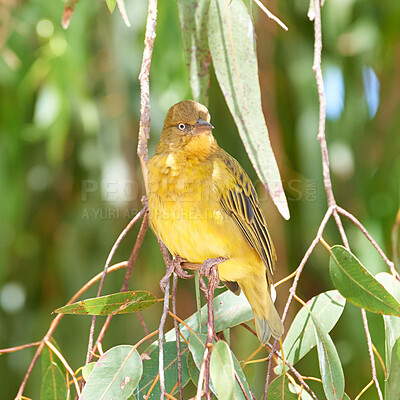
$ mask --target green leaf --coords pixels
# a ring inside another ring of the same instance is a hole
[[[231,327],[241,324],[252,319],[253,315],[249,303],[242,292],[239,297],[228,291],[227,291],[214,298],[214,313],[215,331],[219,332]],[[198,325],[198,319],[197,312],[184,321],[191,329],[197,333],[200,331]],[[207,307],[206,305],[201,308],[201,324],[203,333],[207,331]],[[180,324],[180,330],[182,335],[188,340],[191,334],[188,328],[182,324]],[[175,331],[173,328],[165,335],[166,341],[175,341]]]
[[[211,57],[208,42],[208,12],[210,0],[178,0],[178,5],[181,29],[182,33],[185,52],[186,61],[189,72],[190,83],[192,91],[193,99],[207,106],[208,104],[209,68]]]
[[[210,369],[210,377],[217,394],[218,399],[225,400],[229,400],[233,399],[234,386],[235,382],[233,361],[230,349],[227,343],[221,340],[216,343],[211,354]]]
[[[193,358],[192,354],[189,352],[187,359],[187,366],[190,378],[194,385],[197,386],[199,377],[199,370],[196,365]]]
[[[108,8],[111,14],[112,14],[115,8],[117,0],[105,0]]]
[[[100,315],[123,314],[141,311],[155,304],[157,301],[156,297],[151,293],[146,291],[126,291],[128,292],[117,293],[105,296],[85,300],[58,308],[55,312],[58,313],[87,315]]]
[[[307,354],[316,344],[316,339],[314,329],[314,325],[307,309],[303,306],[295,317],[291,325],[283,344],[283,350],[286,360],[293,365]],[[324,328],[326,332],[330,332],[339,319],[344,309],[346,301],[337,290],[332,290],[320,294],[312,298],[306,303],[308,307]],[[274,371],[279,376],[282,372],[282,362],[280,361]]]
[[[127,345],[121,345],[112,348],[105,353],[97,362],[81,394],[80,400],[98,400],[113,399],[124,400],[130,397],[137,386],[142,375],[143,368],[142,361],[138,353],[133,346]]]
[[[189,348],[196,366],[200,370],[203,359],[207,337],[207,334],[199,334],[197,335],[191,334],[189,341]],[[248,398],[252,398],[250,392],[249,386],[245,376],[239,362],[231,351],[231,355],[233,362],[234,368],[247,394]],[[234,385],[235,383],[233,399],[245,399],[242,391],[238,383],[235,378]],[[216,394],[216,391],[211,381],[210,383],[210,388],[213,393]],[[197,386],[198,381],[195,381],[195,385]],[[215,345],[215,342],[212,343]]]
[[[66,368],[60,360],[47,345],[46,345],[41,354],[41,363],[42,375],[43,377],[50,365],[56,364],[60,369],[60,370],[64,376],[66,372]],[[54,339],[55,338],[51,338],[51,343],[61,352],[58,345]]]
[[[321,377],[325,394],[328,400],[342,400],[344,393],[344,378],[342,366],[336,349],[332,340],[329,335],[314,315],[310,312],[314,325],[317,342],[318,357]]]
[[[198,369],[200,370],[203,359],[207,337],[207,335],[205,334],[191,334],[189,338],[189,349],[193,357],[194,362]],[[215,341],[213,341],[213,344],[215,344]]]
[[[282,374],[272,381],[269,386],[267,395],[266,400],[275,400],[279,399],[284,400],[298,400],[298,395],[290,391],[288,384],[289,382],[286,374]]]
[[[390,373],[388,379],[385,380],[385,400],[398,400],[400,397],[400,362],[399,358],[400,344],[400,340],[397,340],[393,350],[393,358],[390,363]]]
[[[41,400],[64,400],[67,398],[68,388],[66,383],[65,376],[60,369],[56,363],[51,363],[45,372],[42,379],[41,386],[41,392],[40,396]]]
[[[228,106],[238,128],[240,135],[250,159],[260,179],[265,186],[277,208],[285,219],[289,219],[290,215],[278,168],[270,142],[262,108],[259,82],[254,30],[250,15],[242,1],[238,0],[233,1],[227,0],[212,0],[210,5],[208,33],[210,50],[216,75]]]
[[[135,392],[137,398],[142,399],[149,391],[154,382],[158,378],[159,368],[159,347],[157,346],[152,348],[150,352],[144,357],[143,366],[143,375]],[[178,381],[178,363],[176,343],[174,342],[164,343],[164,371],[166,392],[170,393],[177,383]],[[189,373],[187,367],[187,358],[189,353],[187,343],[181,343],[182,376],[182,383],[183,387],[189,382]],[[160,385],[158,380],[151,392],[149,399],[160,399]],[[173,393],[177,392],[178,387]]]
[[[339,291],[348,301],[357,306],[372,312],[376,313],[400,316],[400,304],[369,272],[354,255],[342,246],[335,246],[331,248],[332,252],[329,265],[332,280],[335,286]]]
[[[393,349],[396,343],[400,337],[400,318],[395,316],[383,315],[384,324],[385,328],[385,362],[387,370],[388,375],[390,376]],[[400,302],[400,282],[394,277],[391,274],[384,272],[378,273],[375,277],[384,287],[387,291],[393,295]]]
[[[88,380],[90,375],[93,370],[94,366],[95,366],[96,362],[90,362],[90,363],[85,365],[82,369],[82,376],[86,383]]]

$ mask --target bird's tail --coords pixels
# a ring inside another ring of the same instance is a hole
[[[265,346],[271,335],[276,339],[280,339],[284,331],[283,325],[276,309],[272,301],[266,277],[264,275],[254,278],[248,278],[238,282],[245,295],[249,302],[252,309],[255,321],[257,335],[260,341]]]

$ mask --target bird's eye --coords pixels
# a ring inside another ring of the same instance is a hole
[[[178,124],[178,128],[180,131],[184,131],[186,128],[186,124],[182,123],[180,123]]]

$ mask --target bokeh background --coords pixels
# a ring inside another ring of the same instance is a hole
[[[136,154],[139,113],[139,73],[142,55],[147,3],[142,0],[125,0],[132,27],[126,28],[117,10],[111,16],[104,2],[89,0],[79,2],[67,31],[61,28],[62,1],[37,1],[0,0],[0,349],[40,340],[52,319],[51,311],[66,303],[83,284],[100,271],[117,236],[141,206],[140,200],[144,192],[139,163]],[[335,195],[340,205],[358,217],[391,258],[390,234],[399,205],[400,147],[400,1],[326,0],[322,13],[324,47],[323,67],[327,98],[327,136]],[[257,179],[212,72],[209,107],[218,143],[239,160],[257,186],[278,253],[277,281],[296,268],[313,238],[326,208],[326,197],[322,183],[320,151],[317,139],[318,100],[313,71],[313,26],[307,17],[308,3],[304,0],[274,0],[267,4],[290,28],[286,33],[253,6],[258,46],[259,70],[264,112],[289,203],[291,220],[283,221]],[[161,131],[164,116],[171,104],[191,97],[180,30],[176,1],[159,1],[157,33],[151,70],[151,134],[149,149],[151,156]],[[344,367],[347,393],[353,398],[371,378],[367,346],[359,309],[348,304],[332,335]],[[158,284],[164,268],[154,235],[149,230],[134,269],[130,288],[148,290],[162,297]],[[90,317],[66,316],[54,335],[63,353],[75,370],[84,363]],[[327,251],[320,245],[312,255],[301,278],[298,293],[304,300],[333,287],[329,277]],[[1,398],[13,398],[33,355],[33,349],[0,356]],[[144,335],[136,314],[115,317],[104,341],[104,349],[123,343],[134,343]],[[387,269],[376,252],[355,227],[344,221],[353,251],[373,274]],[[243,327],[232,330],[232,346],[239,360],[244,360],[259,344]],[[181,317],[187,317],[195,311],[194,282],[180,282],[177,308]],[[262,365],[244,369],[257,397],[262,393],[266,366]],[[368,314],[373,342],[384,357],[382,317]],[[304,375],[319,375],[315,349],[297,367]],[[40,363],[34,370],[24,394],[37,400],[40,392]],[[114,261],[126,260],[134,243],[138,225],[123,242]],[[107,278],[104,294],[120,290],[124,272],[118,271]],[[157,305],[143,314],[150,331],[157,328],[162,306]],[[287,298],[289,284],[278,287],[277,307],[281,314]],[[330,223],[324,236],[330,245],[341,243],[335,226]],[[377,399],[376,391],[372,387],[362,398]],[[319,383],[310,383],[314,390],[323,398]],[[300,306],[294,304],[291,309],[291,319]],[[382,368],[377,364],[378,376],[383,383]],[[92,297],[98,288],[92,288],[85,297]]]

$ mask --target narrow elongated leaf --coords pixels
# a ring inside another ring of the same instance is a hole
[[[85,300],[58,308],[55,312],[58,313],[88,315],[99,315],[122,314],[130,313],[140,311],[154,305],[157,301],[156,297],[151,293],[146,291],[127,291],[129,292],[118,293],[100,297]]]
[[[158,380],[159,366],[159,347],[155,346],[148,354],[146,351],[146,356],[143,365],[143,375],[135,392],[136,397],[140,399],[147,395],[153,385],[156,378],[158,381],[152,389],[150,394],[149,399],[160,399],[160,385]],[[177,386],[178,378],[178,362],[176,344],[175,342],[164,343],[164,367],[165,387],[167,392],[171,393],[174,387],[176,388],[173,394],[178,390]],[[188,347],[185,343],[181,343],[182,378],[182,383],[183,387],[189,382],[189,375],[187,367],[187,359],[189,352]]]
[[[335,246],[330,249],[332,253],[329,264],[331,277],[335,286],[344,297],[350,302],[359,307],[375,313],[400,316],[400,304],[369,272],[354,255],[342,246]]]
[[[395,316],[383,315],[385,330],[385,361],[388,375],[390,376],[392,356],[393,349],[396,343],[400,337],[400,318]],[[386,290],[390,293],[400,302],[400,284],[395,277],[388,273],[383,272],[376,275],[376,279],[384,286]]]
[[[208,97],[207,93],[209,84],[209,66],[211,58],[208,42],[208,12],[210,0],[178,0],[178,5],[181,29],[182,33],[185,52],[186,61],[189,72],[190,83],[192,91],[193,99],[207,106],[208,104]]]
[[[219,341],[214,346],[211,354],[210,371],[211,380],[216,391],[218,399],[223,400],[229,400],[233,399],[234,387],[235,382],[233,361],[230,348],[227,343],[223,341]]]
[[[61,370],[56,363],[51,363],[45,372],[42,379],[41,386],[41,392],[40,396],[41,400],[65,400],[67,397],[68,390],[65,377]]]
[[[208,30],[210,50],[216,75],[228,106],[238,128],[240,135],[250,159],[260,179],[265,186],[277,208],[285,219],[290,219],[289,211],[278,168],[270,142],[262,109],[256,52],[255,47],[255,38],[253,25],[247,9],[241,0],[212,0],[210,5]]]
[[[253,318],[251,308],[246,298],[242,292],[238,297],[229,291],[227,291],[214,298],[214,313],[215,331],[219,332],[247,321]],[[196,333],[200,332],[198,325],[198,317],[197,312],[184,321]],[[206,305],[201,308],[201,320],[202,332],[207,332],[207,307]],[[182,335],[188,340],[190,336],[190,332],[188,328],[182,324],[180,324],[180,330]],[[173,329],[166,333],[166,341],[175,341],[175,330]]]
[[[289,390],[289,381],[286,375],[282,374],[272,381],[269,386],[267,395],[266,400],[274,400],[278,399],[285,400],[298,400],[298,395]]]
[[[121,345],[112,348],[105,353],[96,363],[82,392],[80,400],[104,400],[113,399],[124,400],[129,398],[137,386],[142,375],[143,368],[142,361],[138,353],[133,346],[125,345]]]
[[[344,393],[344,376],[342,366],[336,349],[332,340],[327,332],[320,324],[317,318],[311,312],[310,314],[314,324],[317,346],[320,371],[325,394],[328,400],[342,400]]]
[[[316,339],[314,329],[314,325],[307,309],[303,306],[295,317],[290,327],[286,337],[283,343],[283,350],[286,360],[293,365],[307,354],[316,344]],[[342,295],[336,290],[332,290],[320,294],[314,297],[307,302],[308,307],[324,328],[326,332],[330,332],[339,319],[344,309],[346,301]],[[282,361],[274,370],[277,375],[282,374]]]

